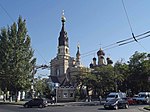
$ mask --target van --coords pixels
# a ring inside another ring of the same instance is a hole
[[[145,104],[149,103],[150,99],[150,92],[140,92],[139,91],[138,96],[135,100],[138,102],[136,103],[147,103]]]
[[[126,94],[122,92],[112,92],[110,93],[109,93],[106,99],[106,102],[112,99],[118,98],[116,99],[126,98]]]

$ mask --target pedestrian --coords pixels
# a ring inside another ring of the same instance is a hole
[[[101,102],[102,98],[100,94],[99,98],[100,104],[101,106]]]
[[[6,94],[4,94],[3,96],[3,100],[5,103],[6,99]]]
[[[52,97],[52,100],[55,105],[55,97]]]

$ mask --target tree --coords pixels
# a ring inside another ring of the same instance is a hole
[[[129,87],[130,87],[134,95],[134,93],[137,93],[141,91],[148,91],[150,90],[148,79],[150,76],[150,64],[149,55],[148,55],[145,53],[140,53],[136,51],[130,59],[129,64],[129,68],[130,76],[128,78]]]
[[[28,89],[30,86],[30,81],[32,77],[31,75],[33,64],[34,66],[36,58],[33,58],[33,51],[30,44],[31,44],[31,40],[28,34],[27,35],[26,21],[21,19],[23,18],[21,17],[20,16],[17,23],[13,23],[13,25],[7,28],[5,28],[1,29],[0,36],[0,77],[1,87],[4,92],[6,90],[11,91],[17,94],[19,92],[17,91]],[[6,85],[3,85],[4,84]]]
[[[115,81],[116,75],[115,77],[113,66],[109,65],[105,66],[96,67],[92,73],[94,75],[96,75],[97,81],[95,85],[94,85],[97,89],[97,93],[100,93],[98,94],[102,96],[106,94],[107,94],[107,92],[111,91],[115,91]]]
[[[79,99],[84,99],[87,97],[85,96],[89,96],[89,91],[93,89],[93,84],[95,81],[93,80],[95,80],[94,76],[90,73],[90,69],[83,67],[82,68],[78,67],[75,69],[76,73],[75,71],[73,76],[72,76],[70,81],[72,85],[76,87],[77,88],[76,91],[76,97],[81,98]]]
[[[96,76],[90,73],[86,73],[83,78],[82,81],[82,86],[83,84],[86,88],[86,92],[90,102],[90,95],[92,95],[88,93],[91,92],[93,93],[94,92],[96,83],[95,83],[97,79],[96,80]]]
[[[117,87],[115,88],[124,92],[126,92],[128,88],[127,83],[127,79],[129,75],[129,70],[128,65],[121,60],[122,61],[117,61],[114,65],[114,72],[116,76],[116,81]]]

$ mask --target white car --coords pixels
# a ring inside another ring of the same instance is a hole
[[[135,98],[138,104],[139,103],[147,103],[145,104],[149,103],[150,99],[150,92],[139,92],[138,95],[139,96]]]

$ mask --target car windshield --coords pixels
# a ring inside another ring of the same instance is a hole
[[[113,103],[117,101],[117,99],[112,99],[107,102],[109,103]]]
[[[109,98],[115,98],[117,96],[115,95],[108,95]]]
[[[139,94],[139,97],[146,97],[146,95],[144,94]]]

